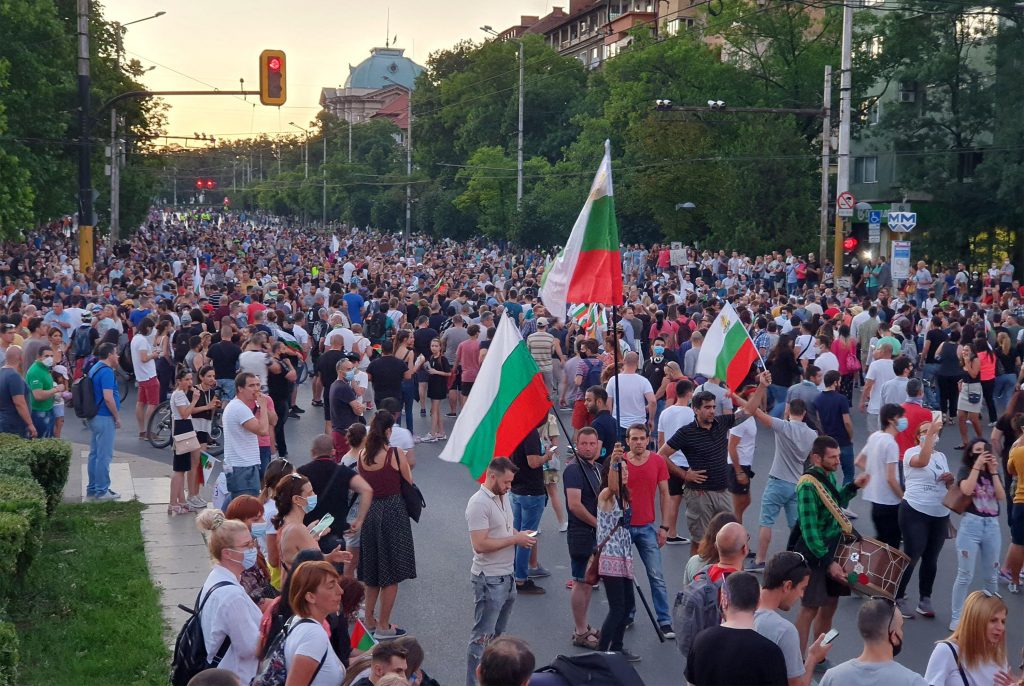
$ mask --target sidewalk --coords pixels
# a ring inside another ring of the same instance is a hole
[[[181,604],[191,607],[211,568],[206,546],[192,516],[168,516],[166,512],[170,481],[168,466],[132,454],[116,451],[111,466],[112,489],[126,501],[137,499],[147,507],[141,514],[141,527],[150,574],[154,584],[160,589],[165,641],[172,647],[177,633],[187,616],[177,605]],[[66,502],[83,502],[87,476],[88,446],[72,442],[72,462],[64,496]]]

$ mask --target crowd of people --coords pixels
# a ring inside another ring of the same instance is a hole
[[[200,594],[206,649],[220,671],[249,684],[280,654],[291,685],[425,683],[422,648],[392,617],[400,584],[417,576],[409,497],[419,444],[442,442],[470,394],[501,316],[515,322],[548,388],[553,409],[510,455],[495,457],[466,509],[475,613],[466,659],[466,685],[489,682],[488,656],[504,670],[527,664],[525,643],[502,637],[519,597],[546,593],[536,530],[550,504],[571,556],[571,644],[635,660],[624,631],[636,618],[634,559],[643,564],[658,632],[679,644],[685,677],[691,684],[808,683],[816,671],[828,684],[891,683],[1016,683],[1005,639],[1006,606],[997,593],[1001,579],[1017,594],[1024,560],[1024,449],[1024,302],[1010,261],[981,271],[919,263],[909,279],[896,285],[884,256],[848,265],[852,280],[837,282],[830,262],[788,251],[759,256],[687,249],[685,262],[672,264],[668,246],[622,248],[626,301],[615,315],[582,321],[537,299],[547,253],[416,237],[407,245],[371,229],[302,230],[272,216],[153,209],[145,226],[83,271],[60,227],[35,232],[25,243],[5,246],[0,334],[0,432],[59,438],[73,383],[83,384],[92,397],[87,495],[90,500],[113,500],[109,472],[126,378],[135,382],[134,412],[140,441],[149,439],[150,418],[163,401],[170,405],[173,456],[168,516],[194,515],[215,565]],[[857,617],[865,651],[858,659],[832,667],[827,640],[839,596],[851,593],[833,558],[857,495],[870,504],[871,535],[911,558],[893,597],[864,600]],[[932,602],[939,553],[946,544],[958,550],[948,641],[937,644],[923,681],[893,661],[902,643],[904,621],[936,615]],[[763,361],[738,389],[697,372],[700,351],[723,302],[731,302]],[[774,454],[759,503],[750,497],[757,428],[774,437]],[[227,495],[214,509],[200,456],[214,444],[222,448]],[[315,424],[310,463],[293,467],[286,427],[300,417]],[[692,556],[685,570],[669,571],[685,590],[670,600],[660,548],[690,543]],[[784,551],[769,556],[774,525],[783,512],[792,533]],[[595,584],[607,595],[608,611],[598,627],[587,619]],[[943,455],[936,443],[946,425],[959,431],[961,455]],[[361,631],[377,643],[363,655],[349,639]],[[299,407],[297,388],[311,384],[312,405]],[[854,413],[863,413],[870,433],[854,436]],[[999,517],[1009,520],[1012,542],[1004,551]],[[756,537],[743,524],[748,509],[757,512]],[[950,510],[963,515],[950,544]],[[736,651],[755,653],[759,659],[736,663]],[[794,624],[779,614],[800,603]],[[917,572],[917,599],[908,591]]]

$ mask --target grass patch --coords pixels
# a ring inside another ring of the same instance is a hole
[[[169,651],[163,643],[159,593],[150,580],[140,527],[141,503],[110,503],[100,504],[60,504],[48,522],[41,551],[36,558],[24,586],[10,598],[9,609],[19,634],[21,655],[20,680],[21,686],[68,684],[79,686],[138,685],[165,686],[168,676]]]

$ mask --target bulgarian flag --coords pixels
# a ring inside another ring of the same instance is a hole
[[[536,428],[546,416],[551,405],[543,378],[518,329],[509,316],[503,316],[464,407],[440,456],[442,460],[465,464],[475,479],[481,480],[488,465],[494,457],[508,457],[532,429]]]
[[[285,330],[281,327],[277,327],[276,334],[279,341],[289,348],[297,352],[301,359],[305,360],[305,354],[300,343],[294,335]]]
[[[750,337],[731,304],[726,303],[705,336],[698,358],[695,370],[697,374],[725,381],[728,388],[736,392],[748,374],[752,364],[761,358]]]
[[[203,289],[199,258],[197,254],[193,279],[193,291],[200,297],[206,297],[204,287]]]
[[[353,650],[357,649],[363,652],[370,651],[377,642],[363,624],[361,620],[357,619],[350,638],[350,645]]]
[[[566,246],[548,266],[543,275],[539,294],[546,308],[558,317],[565,313],[567,303],[597,303],[615,306],[623,304],[623,281],[618,229],[615,215],[610,150],[610,142],[606,140],[604,156],[594,179],[588,198],[575,223]]]

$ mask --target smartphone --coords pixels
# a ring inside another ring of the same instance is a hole
[[[538,532],[536,531],[531,531],[526,534],[529,537],[534,538],[536,537]]]
[[[310,533],[315,536],[323,532],[334,522],[334,516],[328,513],[310,530]]]
[[[825,634],[821,640],[820,645],[825,646],[829,645],[839,634],[839,630],[833,628]]]
[[[941,411],[932,411],[932,423],[942,423],[943,419]]]

